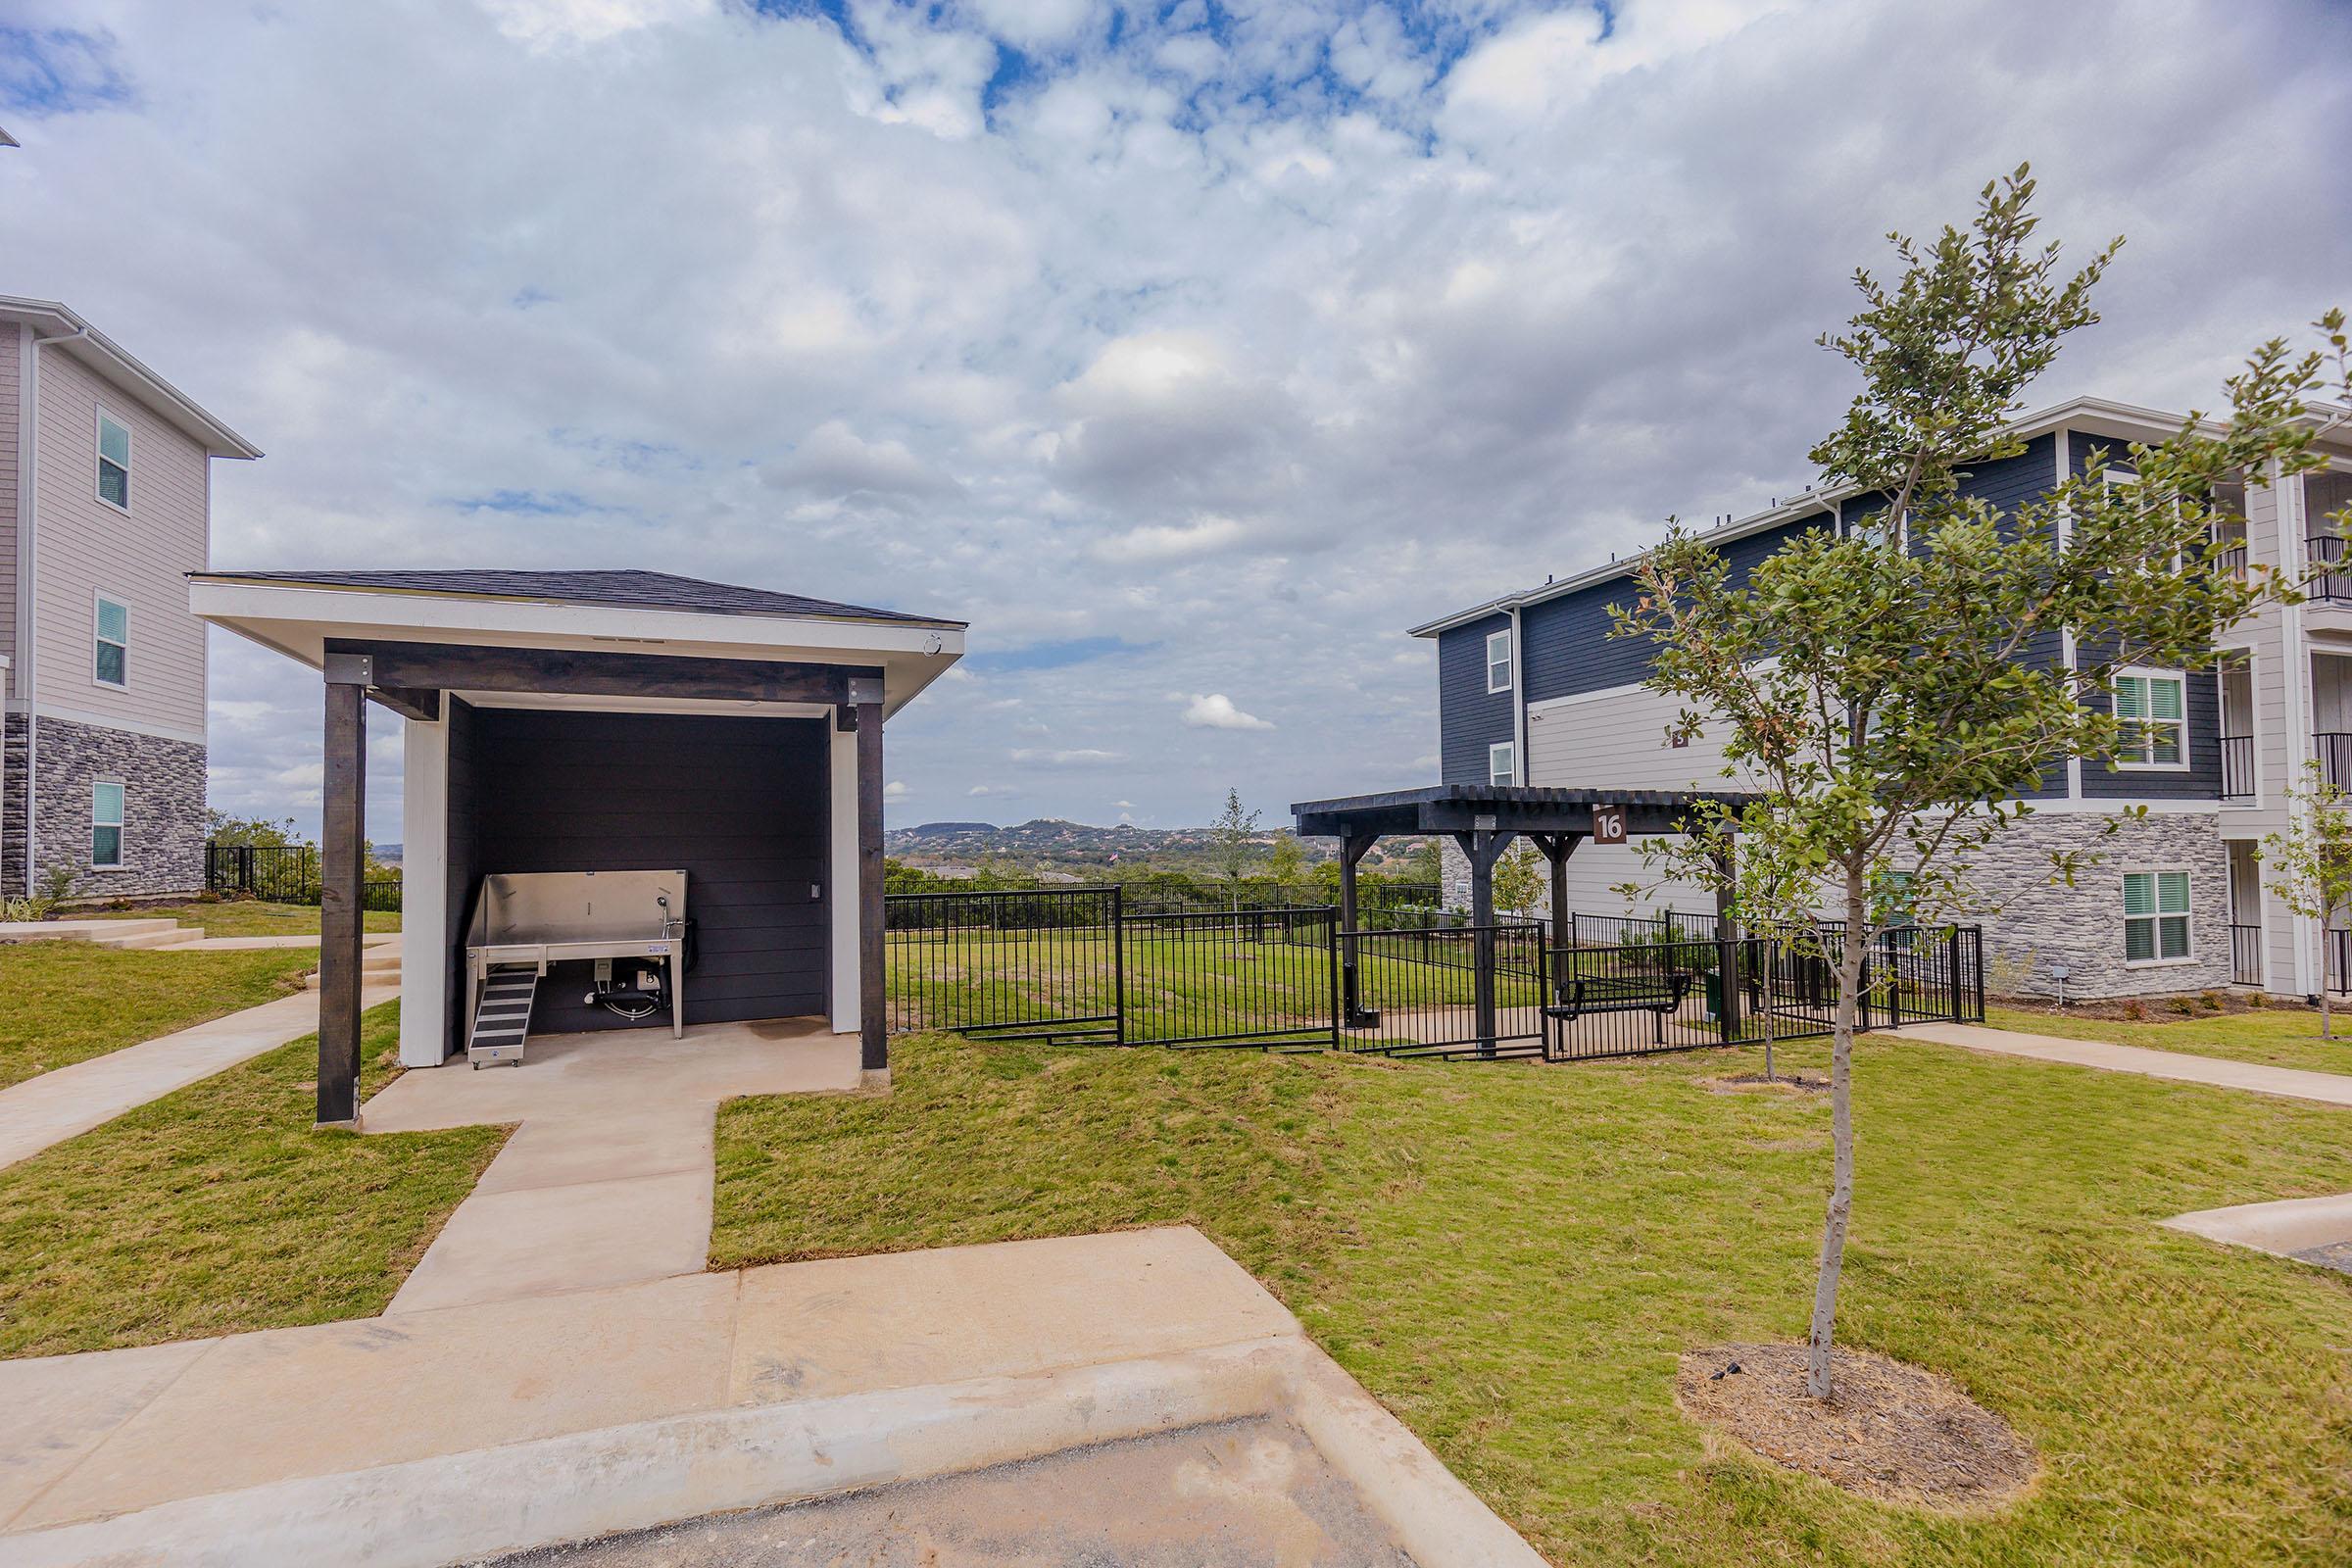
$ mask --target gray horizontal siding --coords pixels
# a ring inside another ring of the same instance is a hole
[[[1488,693],[1485,645],[1488,635],[1509,627],[1508,613],[1498,613],[1439,634],[1441,783],[1485,783],[1489,781],[1489,747],[1514,739],[1517,692]]]

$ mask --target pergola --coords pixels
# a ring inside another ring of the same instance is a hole
[[[1692,807],[1711,801],[1738,810],[1753,798],[1737,792],[1444,784],[1416,789],[1293,804],[1298,834],[1340,839],[1340,925],[1345,933],[1357,930],[1356,866],[1382,836],[1449,836],[1464,851],[1471,872],[1471,923],[1476,935],[1474,993],[1478,1032],[1487,1041],[1495,1035],[1495,956],[1492,869],[1516,837],[1526,836],[1547,859],[1550,879],[1551,948],[1570,946],[1566,861],[1584,840],[1620,844],[1630,838],[1686,833]],[[1359,980],[1353,943],[1343,944],[1341,1012],[1345,1027],[1361,1027],[1369,1021],[1359,1004]],[[1718,890],[1716,938],[1724,950],[1724,974],[1732,973],[1733,913],[1727,892]],[[1723,988],[1727,1017],[1737,1005],[1736,987]],[[1727,860],[1732,852],[1728,840],[1718,853]]]

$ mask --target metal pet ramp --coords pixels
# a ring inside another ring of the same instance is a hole
[[[536,964],[495,966],[490,969],[478,1001],[467,1045],[468,1061],[475,1070],[486,1063],[521,1064],[536,989],[542,973]]]

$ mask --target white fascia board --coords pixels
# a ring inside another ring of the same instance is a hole
[[[264,456],[254,445],[61,302],[0,295],[0,317],[29,321],[41,340],[73,338],[72,346],[60,343],[60,351],[75,353],[100,378],[143,396],[168,422],[204,445],[209,456],[252,460]],[[44,331],[43,322],[58,329]]]

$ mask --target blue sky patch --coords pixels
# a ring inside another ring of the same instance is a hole
[[[985,652],[967,656],[963,663],[982,673],[1013,673],[1060,668],[1124,655],[1152,652],[1158,644],[1130,644],[1117,637],[1100,636],[1035,643],[1006,652]]]
[[[106,34],[57,28],[0,27],[0,108],[39,115],[63,114],[129,103],[134,97],[129,81],[116,62],[114,40]]]

